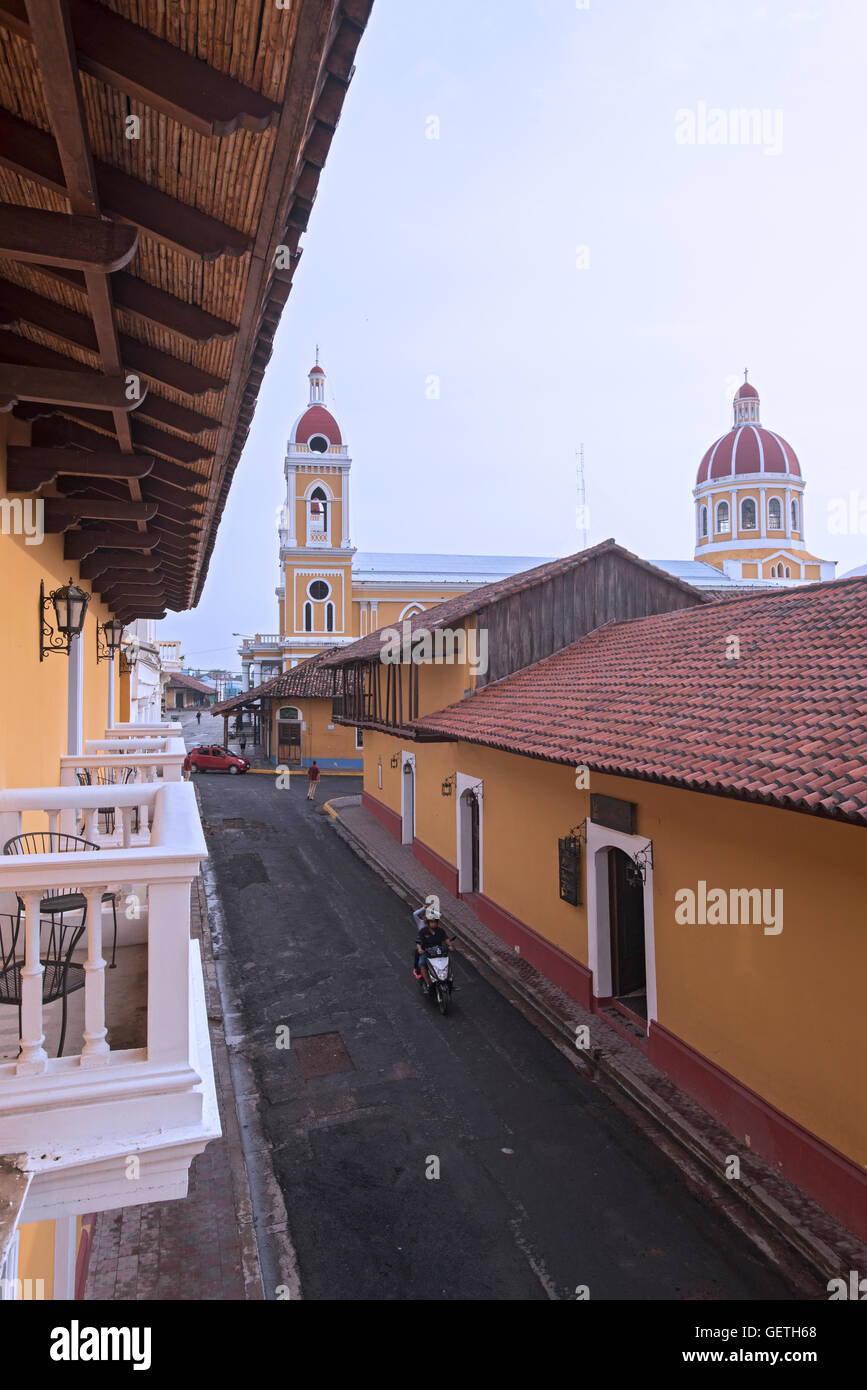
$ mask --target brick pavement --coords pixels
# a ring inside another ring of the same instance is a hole
[[[188,1198],[101,1213],[97,1216],[85,1295],[90,1300],[242,1300],[263,1298],[250,1201],[210,937],[203,884],[200,878],[192,888],[192,935],[201,941],[217,1093],[223,1134],[191,1162]]]

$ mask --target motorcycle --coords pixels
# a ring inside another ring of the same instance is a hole
[[[435,997],[441,1014],[445,1015],[449,1012],[454,985],[451,955],[443,946],[433,946],[426,953],[426,960],[430,983],[429,993]],[[422,993],[426,993],[423,978],[419,975],[419,982]]]

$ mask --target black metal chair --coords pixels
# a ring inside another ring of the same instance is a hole
[[[102,847],[79,836],[55,831],[28,832],[11,838],[4,844],[3,853],[9,855],[98,852]],[[63,931],[63,915],[68,912],[82,912],[82,931],[86,921],[87,899],[78,889],[59,889],[50,891],[43,895],[40,904],[40,913],[51,918],[53,928],[55,916],[60,916],[60,930]],[[101,895],[101,903],[111,902],[113,922],[113,942],[110,969],[116,968],[117,931],[117,894],[108,891]],[[18,896],[18,914],[19,920],[24,907],[22,900]]]
[[[134,766],[121,769],[110,768],[96,768],[96,786],[114,785],[124,785],[134,780],[137,772]],[[107,835],[114,835],[116,820],[115,807],[100,807],[97,814],[102,820],[101,831]],[[80,785],[95,785],[89,768],[78,769],[76,776]],[[133,808],[132,825],[133,834],[139,831],[139,808]],[[118,778],[116,772],[121,770],[122,776]]]

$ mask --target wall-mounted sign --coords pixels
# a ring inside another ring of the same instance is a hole
[[[591,805],[590,818],[595,824],[630,835],[635,833],[635,819],[636,805],[627,801],[591,793],[590,801]]]
[[[573,838],[562,838],[558,840],[559,854],[559,897],[564,901],[576,906],[580,901],[580,842]]]

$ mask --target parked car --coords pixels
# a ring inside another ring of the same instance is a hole
[[[244,758],[230,752],[221,746],[212,745],[194,748],[188,753],[184,763],[184,771],[192,772],[227,771],[232,774],[246,773],[251,763]]]

